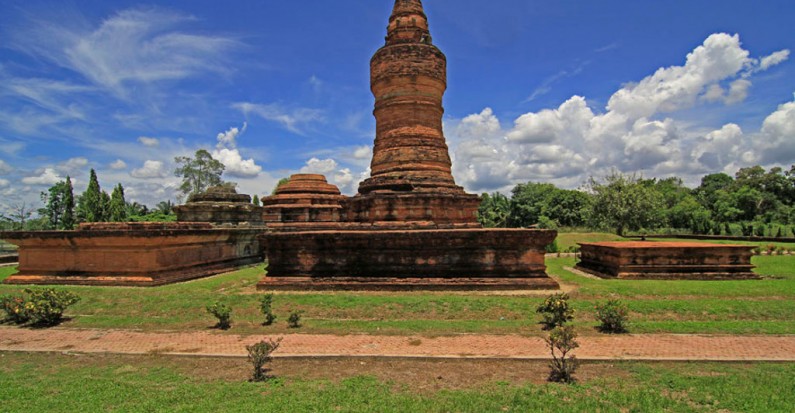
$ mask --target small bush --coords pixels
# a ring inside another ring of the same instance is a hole
[[[219,329],[226,330],[231,327],[231,321],[232,311],[231,307],[219,301],[211,305],[206,307],[206,311],[216,317],[218,321],[215,327]]]
[[[551,330],[549,336],[545,341],[549,347],[552,359],[549,365],[551,370],[548,379],[549,382],[568,383],[572,383],[575,381],[573,375],[578,366],[577,359],[569,353],[580,346],[576,340],[576,333],[572,326],[559,326]]]
[[[272,359],[271,355],[280,345],[282,338],[275,340],[268,339],[252,345],[245,348],[248,352],[248,360],[252,363],[254,370],[253,369],[252,381],[257,382],[266,381],[268,377],[264,368],[265,364],[269,363]]]
[[[598,327],[599,331],[606,333],[626,333],[627,331],[628,307],[618,299],[611,299],[603,304],[596,304],[596,318],[601,323]]]
[[[275,321],[277,317],[273,314],[272,309],[273,294],[267,294],[260,299],[260,310],[264,317],[263,325],[271,325]]]
[[[76,294],[66,291],[59,291],[52,289],[36,290],[26,289],[25,292],[29,297],[25,304],[25,309],[32,324],[38,326],[53,326],[59,324],[62,320],[64,311],[70,306],[80,301],[80,299]]]
[[[25,300],[23,297],[3,296],[0,299],[0,308],[6,313],[6,317],[1,321],[6,322],[12,322],[19,325],[23,324],[29,321],[29,315],[25,308]]]
[[[560,293],[548,297],[536,308],[536,312],[542,314],[543,319],[541,323],[545,325],[545,329],[551,329],[557,326],[562,326],[568,321],[572,320],[574,311],[570,307],[568,302],[569,296],[565,293]]]
[[[288,319],[288,327],[291,328],[300,328],[301,326],[301,312],[297,311],[292,311],[289,316]]]

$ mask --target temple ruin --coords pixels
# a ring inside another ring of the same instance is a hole
[[[237,194],[233,189],[221,187],[191,197],[188,203],[175,208],[180,222],[169,224],[144,224],[126,223],[82,224],[78,230],[3,234],[4,238],[20,247],[19,273],[6,279],[7,283],[126,285],[159,285],[218,273],[267,259],[267,274],[258,285],[258,289],[365,289],[388,290],[419,289],[436,290],[465,289],[557,289],[559,284],[547,276],[544,261],[545,247],[555,239],[556,231],[535,229],[482,229],[475,216],[481,199],[456,184],[451,172],[451,161],[442,128],[443,96],[447,87],[445,55],[433,44],[421,0],[396,0],[388,25],[386,42],[371,59],[371,87],[375,100],[376,131],[370,177],[362,182],[356,196],[345,197],[321,175],[295,174],[271,196],[263,197],[263,207],[251,206],[249,195]]]

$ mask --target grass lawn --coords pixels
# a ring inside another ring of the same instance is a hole
[[[547,293],[532,293],[517,295],[465,293],[285,293],[274,296],[274,311],[278,318],[273,326],[263,327],[257,304],[261,294],[254,289],[264,273],[263,267],[253,267],[236,272],[174,285],[152,288],[86,287],[55,287],[73,291],[83,300],[68,310],[65,328],[107,328],[153,330],[193,330],[210,328],[215,320],[204,310],[205,306],[219,299],[233,307],[232,333],[283,333],[292,332],[345,334],[349,333],[445,335],[462,333],[527,334],[541,335],[534,309]],[[566,271],[576,263],[572,257],[546,259],[549,273],[556,277],[570,293],[576,313],[575,324],[582,335],[596,334],[593,305],[610,297],[619,297],[627,303],[631,311],[631,332],[654,333],[795,334],[795,256],[754,256],[757,272],[765,276],[764,280],[720,281],[644,281],[591,279]],[[286,318],[292,310],[304,311],[301,330],[287,329]],[[19,293],[25,287],[0,285],[0,295]],[[13,267],[0,268],[0,280],[14,272]],[[609,238],[609,234],[596,234],[578,239]]]
[[[795,405],[795,364],[671,363],[584,363],[576,375],[580,381],[575,386],[544,383],[548,370],[543,362],[516,361],[331,359],[325,360],[275,360],[271,367],[275,378],[266,383],[247,383],[250,368],[244,359],[174,358],[155,356],[119,356],[0,353],[0,401],[4,412],[115,411],[134,412],[239,412],[258,411],[323,412],[333,411],[358,412],[426,411],[431,412],[491,412],[496,411],[571,412],[599,411],[606,412],[785,412]]]

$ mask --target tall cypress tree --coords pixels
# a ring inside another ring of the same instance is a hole
[[[255,194],[252,199],[252,204],[256,206],[260,206],[261,204],[259,197]]]
[[[90,171],[90,177],[88,187],[79,198],[78,203],[78,216],[81,222],[101,222],[103,218],[102,194],[95,170],[92,168]]]
[[[114,189],[111,195],[109,209],[109,215],[108,220],[112,222],[123,222],[127,220],[126,202],[125,202],[123,185],[120,182]]]
[[[72,230],[75,225],[75,201],[73,191],[73,186],[71,180],[67,175],[65,183],[66,188],[64,194],[64,212],[61,221],[61,229],[68,230]]]

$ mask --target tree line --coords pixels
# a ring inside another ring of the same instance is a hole
[[[683,232],[697,234],[761,236],[793,236],[795,232],[795,164],[788,171],[776,166],[767,171],[761,166],[742,168],[733,177],[724,173],[709,174],[703,177],[697,188],[687,188],[679,178],[649,179],[633,174],[623,174],[615,171],[600,179],[591,177],[583,187],[577,190],[562,189],[548,183],[523,183],[513,188],[510,198],[500,193],[483,194],[479,212],[479,220],[485,227],[525,227],[536,226],[544,228],[575,227],[591,230],[610,230],[620,235],[630,232],[660,231]]]

